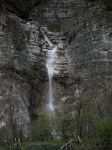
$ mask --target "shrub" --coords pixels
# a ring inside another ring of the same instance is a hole
[[[40,114],[37,120],[35,121],[34,122],[32,126],[32,138],[33,140],[46,141],[46,138],[47,140],[51,138],[51,134],[49,121],[49,117],[45,114]]]

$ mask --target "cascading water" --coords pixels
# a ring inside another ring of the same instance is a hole
[[[55,105],[54,104],[55,100],[53,94],[53,83],[54,69],[55,58],[56,56],[57,46],[54,46],[45,33],[47,32],[47,30],[45,27],[43,32],[43,28],[41,28],[41,31],[45,39],[45,40],[48,42],[49,46],[53,49],[49,51],[48,56],[46,63],[46,65],[48,72],[49,85],[48,94],[48,106],[47,104],[48,110],[49,110],[51,115],[51,112],[54,116],[55,110]]]
[[[48,56],[48,61],[47,59],[46,65],[48,70],[49,84],[49,94],[48,92],[49,97],[49,101],[48,105],[49,109],[53,114],[55,109],[54,103],[54,99],[53,92],[52,82],[54,74],[54,67],[55,57],[57,49],[57,46],[55,47],[51,50],[51,52]]]

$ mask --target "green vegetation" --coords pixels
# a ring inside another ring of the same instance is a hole
[[[59,140],[53,140],[49,141],[50,140],[42,142],[40,141],[36,141],[24,142],[20,145],[24,148],[30,147],[32,145],[58,145],[56,146],[60,145],[60,146],[64,144],[64,142]]]
[[[51,139],[51,131],[50,133],[51,130],[50,125],[50,121],[48,116],[44,114],[40,114],[37,120],[35,121],[34,122],[32,126],[32,139],[35,140],[41,141],[45,141],[49,139]]]
[[[112,136],[112,120],[110,117],[109,119],[107,118],[102,120],[101,120],[96,123],[95,128],[96,139],[98,139],[96,141],[99,146],[106,147],[110,146],[111,148]]]
[[[0,150],[5,150],[10,147],[11,143],[7,142],[0,142]]]
[[[14,143],[16,144],[12,143],[5,143],[7,142],[3,143],[0,143],[0,150],[3,150],[1,149],[5,150],[9,149],[11,147],[16,147],[17,144],[19,145],[19,148],[20,146],[22,150],[26,149],[30,147],[34,147],[39,148],[41,145],[42,147],[46,146],[50,148],[52,148],[52,147],[57,149],[55,150],[57,150],[65,143],[63,141],[57,140],[53,140],[51,141],[42,142],[38,141],[28,141],[20,143],[21,142],[17,143]]]
[[[42,141],[40,142],[35,142],[41,144],[41,143],[50,144],[60,144],[62,145],[71,139],[73,139],[77,142],[75,142],[71,145],[75,148],[80,150],[88,148],[88,150],[91,150],[93,147],[95,150],[96,146],[98,149],[99,147],[103,148],[109,146],[107,147],[111,147],[112,135],[112,122],[111,118],[107,119],[107,118],[102,119],[95,117],[96,116],[91,113],[88,113],[81,108],[80,113],[73,117],[68,114],[67,114],[61,110],[57,112],[55,118],[49,118],[47,115],[43,114],[42,113],[34,123],[32,127],[32,139],[36,141]],[[80,135],[81,137],[82,143],[80,143],[79,144],[77,136]],[[52,135],[52,131],[55,131],[57,134],[54,136]],[[54,142],[53,138],[57,138],[58,136],[59,140],[55,140]],[[75,136],[74,133],[74,132],[76,132]],[[30,142],[29,146],[31,144]]]

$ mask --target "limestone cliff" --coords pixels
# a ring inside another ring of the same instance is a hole
[[[42,52],[40,44],[41,39],[39,37],[39,26],[37,22],[25,22],[13,14],[2,11],[0,11],[0,85],[1,83],[0,90],[0,101],[1,105],[0,109],[4,108],[3,111],[3,115],[2,117],[2,113],[0,117],[4,118],[5,115],[6,120],[2,121],[6,123],[9,120],[7,120],[10,115],[9,108],[13,108],[14,107],[13,113],[16,114],[17,119],[22,117],[24,121],[23,125],[29,124],[30,123],[30,119],[34,119],[36,117],[39,110],[42,94],[42,84],[47,77],[46,69],[45,64],[45,57],[44,52]],[[14,118],[16,117],[12,116],[14,120]],[[12,109],[11,110],[12,113]]]
[[[112,99],[111,101],[112,86],[112,29],[111,25],[112,21],[111,14],[112,16],[112,5],[110,0],[97,1],[93,0],[64,0],[32,1],[26,2],[28,7],[23,8],[23,3],[17,0],[17,5],[14,0],[4,1],[1,6],[0,17],[0,81],[1,85],[0,90],[0,94],[1,104],[4,100],[9,103],[11,99],[19,103],[16,107],[20,106],[18,113],[21,111],[25,114],[26,122],[28,123],[30,119],[35,119],[39,111],[44,111],[47,99],[47,89],[48,87],[47,72],[45,64],[47,55],[51,49],[45,41],[40,31],[40,26],[44,26],[48,27],[48,34],[51,41],[58,46],[57,57],[56,56],[54,83],[53,85],[57,108],[58,109],[62,108],[67,116],[75,117],[77,124],[77,131],[73,134],[82,136],[91,136],[91,117],[103,118],[112,116]],[[19,17],[19,16],[27,18],[27,22]],[[29,17],[25,17],[28,8]],[[31,7],[28,5],[32,4]]]

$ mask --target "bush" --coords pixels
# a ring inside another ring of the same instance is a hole
[[[95,132],[97,141],[95,142],[99,145],[98,146],[106,147],[108,147],[106,146],[111,147],[112,135],[112,120],[110,119],[106,119],[104,120],[98,121],[95,126]]]
[[[45,141],[51,139],[51,131],[49,121],[50,121],[48,116],[45,114],[40,114],[37,120],[35,121],[34,122],[32,126],[32,139],[34,140]]]

